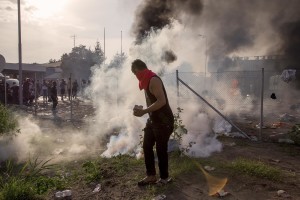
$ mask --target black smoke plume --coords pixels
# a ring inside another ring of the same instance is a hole
[[[201,0],[145,0],[139,7],[136,13],[136,18],[135,22],[133,26],[133,33],[135,36],[135,41],[136,45],[142,44],[144,40],[148,37],[151,31],[155,31],[160,30],[168,26],[172,26],[172,21],[175,20],[180,21],[181,14],[190,15],[196,15],[194,16],[200,15],[203,7]],[[163,61],[170,63],[176,60],[177,58],[176,54],[171,50],[167,50],[169,51],[165,51],[161,57]]]
[[[136,38],[136,44],[141,44],[148,35],[152,30],[159,30],[171,24],[173,19],[180,20],[181,14],[196,15],[200,15],[203,7],[201,0],[145,0],[139,7],[136,13],[135,22],[133,25],[133,32]]]
[[[177,57],[172,50],[168,50],[164,52],[161,58],[161,60],[162,60],[168,63],[168,64],[174,62],[177,58]]]

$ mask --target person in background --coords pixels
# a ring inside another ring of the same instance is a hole
[[[67,84],[66,83],[64,79],[62,79],[60,85],[60,91],[61,99],[63,102],[63,98],[65,94],[65,89]]]
[[[72,94],[73,98],[77,98],[78,85],[79,87],[77,80],[75,80],[72,85]]]
[[[28,106],[29,105],[30,89],[30,79],[28,78],[26,78],[25,82],[23,84],[23,97],[24,105]]]
[[[133,73],[137,78],[139,82],[139,89],[144,90],[146,99],[146,103],[147,107],[144,109],[140,106],[135,106],[133,110],[133,115],[140,117],[145,114],[149,114],[149,118],[144,129],[143,147],[145,163],[146,167],[146,172],[147,176],[137,183],[141,186],[155,183],[164,184],[168,183],[171,179],[169,178],[168,165],[168,155],[167,151],[168,147],[168,141],[173,131],[174,125],[174,118],[173,113],[170,107],[168,99],[167,94],[162,81],[157,75],[147,68],[147,65],[141,60],[137,59],[132,62],[131,69]],[[156,154],[157,152],[160,179],[157,181],[156,174],[154,153],[153,148],[155,144],[156,148]]]
[[[51,93],[50,91],[51,95],[51,100],[52,98],[53,105],[52,109],[55,110],[56,110],[56,107],[58,103],[57,90],[56,85],[57,87],[57,85],[56,81],[54,81],[52,82]]]
[[[48,86],[45,80],[43,80],[42,88],[43,102],[44,104],[46,102],[47,104],[48,92]]]
[[[13,82],[13,84],[11,88],[12,92],[12,103],[15,104],[19,104],[19,86],[17,86],[16,82]]]
[[[40,80],[37,80],[36,85],[36,89],[37,93],[36,91],[37,95],[36,93],[37,96],[37,99],[40,97],[41,85],[39,81]]]

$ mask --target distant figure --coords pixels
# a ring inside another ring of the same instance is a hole
[[[56,85],[57,87],[56,81],[53,81],[51,89],[51,93],[50,91],[51,95],[51,97],[53,104],[53,108],[51,109],[55,110],[58,103],[57,90]]]
[[[72,93],[71,88],[72,88],[71,85],[72,87],[71,79],[70,77],[67,84],[68,98],[70,101],[71,99],[71,91]]]
[[[23,84],[23,98],[24,104],[28,106],[29,104],[30,90],[29,91],[30,87],[30,79],[28,78],[26,78],[25,82]]]
[[[43,103],[47,102],[48,92],[48,87],[46,82],[44,79],[42,86],[42,91],[43,99]]]
[[[67,84],[66,83],[64,79],[62,79],[60,85],[60,91],[61,99],[63,102],[63,98],[65,94],[65,89]]]
[[[37,97],[36,98],[38,99],[40,97],[41,85],[39,81],[40,80],[37,80],[36,85],[36,93]]]
[[[53,83],[53,81],[51,80],[47,82],[48,94],[48,102],[52,102],[51,94],[51,90]]]
[[[16,82],[13,82],[13,84],[11,88],[12,94],[12,103],[14,104],[18,104],[19,102],[19,86],[16,85]]]
[[[77,98],[77,96],[78,86],[79,86],[77,81],[76,79],[73,83],[72,88],[72,94],[73,98]]]
[[[81,95],[84,96],[84,91],[87,86],[87,83],[85,79],[82,79],[81,86]]]

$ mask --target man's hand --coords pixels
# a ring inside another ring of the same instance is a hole
[[[138,106],[136,105],[133,109],[133,115],[139,117],[143,116],[146,112],[145,111],[144,109],[143,111],[143,106]]]

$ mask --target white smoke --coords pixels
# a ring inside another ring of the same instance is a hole
[[[146,106],[143,91],[139,91],[138,86],[138,81],[135,76],[131,73],[131,62],[138,58],[144,61],[152,71],[156,73],[169,74],[174,72],[178,66],[189,59],[191,67],[199,68],[197,61],[198,56],[191,54],[191,48],[182,48],[188,46],[190,47],[194,45],[187,44],[192,42],[191,33],[178,23],[174,22],[172,26],[158,31],[153,31],[147,39],[140,45],[132,47],[127,62],[121,69],[109,69],[104,66],[95,66],[94,69],[91,88],[90,88],[96,112],[95,123],[91,126],[91,130],[104,138],[108,136],[106,148],[102,156],[110,157],[120,154],[135,154],[138,158],[141,154],[139,144],[145,122],[148,116],[146,115],[141,118],[134,117],[131,110],[135,104]],[[188,144],[190,140],[198,142],[191,149],[194,156],[208,156],[213,152],[221,150],[222,145],[211,132],[208,114],[198,112],[200,104],[188,102],[179,106],[185,110],[182,114],[183,122],[189,130],[187,135],[183,139],[183,146]],[[170,104],[174,113],[176,112],[177,103],[176,90],[175,84],[165,84]],[[172,49],[178,57],[178,60],[170,64],[164,63],[161,59],[162,52]],[[194,34],[193,39],[198,40],[198,36]],[[190,39],[184,42],[186,38]]]

